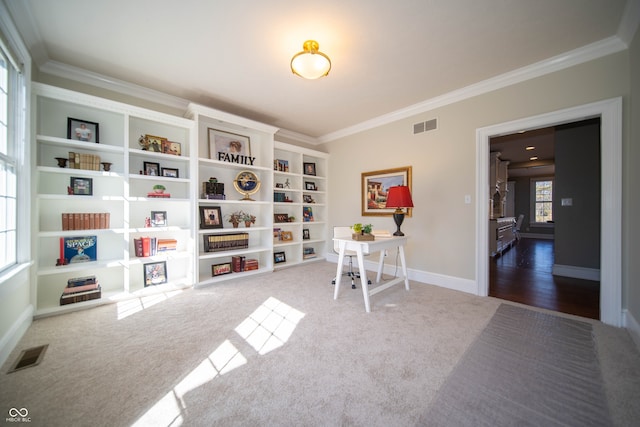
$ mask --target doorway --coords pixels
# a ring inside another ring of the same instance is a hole
[[[486,203],[489,199],[488,177],[489,173],[489,139],[493,136],[504,135],[520,131],[564,124],[588,118],[601,117],[601,192],[600,299],[601,322],[618,327],[622,325],[621,245],[622,237],[621,233],[622,221],[621,215],[622,197],[621,175],[622,153],[622,102],[621,97],[532,117],[481,128],[476,131],[476,185],[476,265],[477,295],[488,296],[489,272],[487,260],[489,256],[488,244],[489,214]]]

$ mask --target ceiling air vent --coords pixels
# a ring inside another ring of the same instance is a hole
[[[437,119],[433,119],[423,122],[415,123],[413,126],[413,133],[416,134],[437,129]]]

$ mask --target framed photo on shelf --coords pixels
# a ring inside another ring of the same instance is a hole
[[[98,123],[69,117],[67,123],[67,138],[72,140],[99,143],[99,125]]]
[[[306,203],[311,204],[315,203],[314,199],[310,196],[312,195],[303,195],[303,202]]]
[[[281,240],[284,241],[292,241],[293,239],[293,233],[290,231],[282,231],[280,235]]]
[[[231,263],[227,262],[225,263],[224,263],[212,265],[212,276],[217,276],[231,273],[232,271]]]
[[[412,187],[412,166],[361,173],[361,208],[363,216],[392,216],[396,209],[390,208],[386,208],[386,195],[390,187],[402,185],[408,186],[411,192]],[[410,217],[412,213],[411,207],[404,209],[405,215]]]
[[[289,222],[289,219],[288,214],[284,213],[275,213],[274,216],[274,222],[278,223]]]
[[[165,211],[151,211],[151,223],[152,227],[165,227],[168,225],[167,218],[167,212]]]
[[[167,138],[163,137],[146,134],[144,138],[146,142],[146,150],[149,151],[162,153],[163,144],[167,142]]]
[[[199,206],[200,214],[200,228],[204,229],[223,228],[221,209],[219,206]]]
[[[313,212],[312,208],[307,206],[303,207],[303,222],[312,222],[314,221]]]
[[[179,169],[177,168],[167,168],[163,167],[161,168],[162,176],[165,177],[179,178]]]
[[[282,263],[286,262],[286,257],[285,252],[274,252],[274,263]]]
[[[241,135],[215,129],[208,127],[209,157],[210,159],[223,160],[219,154],[220,152],[224,158],[227,153],[228,154],[247,156],[251,156],[250,143],[250,137]]]
[[[86,195],[90,196],[94,194],[93,193],[92,178],[78,177],[70,177],[70,183],[71,193],[74,195]]]
[[[303,240],[310,240],[310,230],[308,229],[303,229]]]
[[[305,175],[316,176],[316,165],[315,163],[305,162],[303,164],[304,173]]]
[[[149,263],[143,265],[144,281],[144,287],[162,284],[167,282],[167,276],[166,261],[157,262]]]
[[[143,164],[144,171],[144,175],[153,176],[160,176],[160,167],[159,163],[152,162],[148,162],[144,161]]]
[[[161,147],[162,153],[167,154],[181,156],[181,144],[177,142],[169,141],[167,139],[163,139],[161,143]]]
[[[317,189],[317,188],[314,182],[305,182],[305,190],[310,191],[316,191]]]

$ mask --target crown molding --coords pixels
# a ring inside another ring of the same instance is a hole
[[[321,143],[318,138],[312,137],[305,134],[300,133],[293,131],[285,129],[280,129],[277,133],[277,137],[280,137],[294,140],[300,142],[312,145],[320,145]]]
[[[518,83],[561,70],[625,50],[627,46],[619,37],[613,36],[574,50],[480,82],[450,92],[387,114],[360,123],[325,135],[318,138],[319,143],[325,143],[358,133],[393,122],[410,117],[470,98],[500,89]]]
[[[188,105],[190,101],[158,91],[135,84],[69,65],[50,60],[40,66],[41,72],[55,76],[102,88],[111,91],[139,98],[186,111]]]

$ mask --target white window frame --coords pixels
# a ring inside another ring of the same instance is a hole
[[[552,181],[552,198],[551,202],[552,208],[552,218],[553,216],[553,202],[555,195],[555,181],[554,177],[547,176],[545,177],[534,177],[530,179],[530,220],[529,224],[534,227],[550,228],[554,227],[554,223],[540,222],[536,222],[536,183],[543,181]]]
[[[14,162],[16,178],[16,262],[0,271],[0,285],[12,284],[12,278],[33,264],[31,257],[31,217],[30,212],[31,196],[30,161],[30,123],[29,119],[31,67],[31,58],[4,4],[0,2],[0,47],[9,62],[9,68],[15,68],[19,72],[9,72],[9,93],[10,99],[8,103],[8,142],[9,148],[8,157]],[[0,286],[0,298],[8,287]]]

